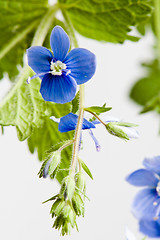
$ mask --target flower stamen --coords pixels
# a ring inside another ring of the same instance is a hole
[[[59,61],[54,62],[52,61],[50,66],[51,72],[52,75],[56,75],[61,76],[62,74],[62,72],[65,68],[66,70],[66,64],[65,64],[58,60]]]

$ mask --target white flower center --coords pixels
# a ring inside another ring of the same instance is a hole
[[[157,185],[156,190],[159,197],[160,195],[160,180]]]
[[[51,72],[51,74],[54,75],[60,75],[58,76],[62,75],[62,70],[66,69],[66,64],[65,64],[58,60],[59,61],[53,62],[52,61],[50,66]]]

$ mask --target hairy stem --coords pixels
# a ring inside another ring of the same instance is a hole
[[[73,149],[73,156],[72,158],[71,171],[73,175],[75,172],[76,165],[78,158],[79,147],[81,132],[83,120],[84,112],[84,84],[83,84],[81,85],[80,86],[80,91],[79,89],[80,96],[79,103],[80,101],[79,109],[79,113],[77,126],[75,132],[74,142]]]
[[[91,111],[90,111],[86,109],[83,110],[86,111],[93,115],[95,117],[105,126],[106,126],[106,124],[103,120],[99,118],[99,116]]]
[[[73,147],[73,151],[71,167],[70,173],[74,175],[76,166],[78,160],[79,144],[80,144],[81,132],[83,120],[84,112],[84,84],[81,84],[79,88],[79,113],[78,120],[75,132],[74,142]],[[74,46],[74,47],[78,48],[78,44],[77,40],[75,36],[74,30],[71,22],[66,12],[62,9],[61,9],[68,28],[68,30],[71,36]]]
[[[70,140],[68,141],[57,150],[60,151],[61,151],[72,144],[73,144],[73,140]]]
[[[154,0],[155,11],[154,18],[155,24],[155,28],[157,39],[157,56],[158,54],[157,58],[158,56],[159,67],[160,69],[160,0]]]

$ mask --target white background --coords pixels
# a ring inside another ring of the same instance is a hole
[[[94,78],[86,84],[86,106],[95,105],[101,105],[106,101],[108,106],[112,106],[114,108],[103,117],[112,116],[117,117],[122,120],[139,124],[138,128],[140,135],[140,139],[126,142],[108,134],[103,126],[99,126],[94,132],[96,136],[101,144],[101,152],[96,153],[94,143],[87,132],[83,132],[84,150],[80,153],[83,159],[89,167],[94,177],[94,182],[87,177],[87,194],[91,201],[86,200],[86,210],[85,217],[78,219],[79,233],[73,230],[70,237],[60,237],[57,230],[52,229],[53,220],[49,214],[51,203],[41,204],[41,203],[55,194],[59,191],[59,186],[55,181],[39,179],[37,175],[41,165],[37,158],[37,154],[31,155],[28,150],[26,142],[18,142],[16,132],[14,127],[5,127],[5,134],[0,136],[0,157],[1,161],[0,170],[0,239],[7,240],[26,240],[30,239],[47,240],[55,239],[74,240],[90,239],[94,240],[99,239],[103,240],[108,239],[125,239],[125,226],[128,226],[138,239],[142,237],[138,232],[137,222],[130,212],[130,207],[133,197],[138,190],[124,181],[125,176],[134,170],[141,167],[144,157],[160,154],[160,140],[158,135],[159,125],[159,119],[157,115],[152,113],[137,115],[141,108],[131,101],[128,96],[130,88],[134,82],[145,74],[145,70],[140,65],[141,62],[151,59],[153,55],[152,46],[155,42],[152,36],[149,32],[146,37],[136,43],[126,41],[124,45],[105,43],[100,43],[77,35],[80,46],[88,49],[95,53],[97,57],[97,70]],[[1,97],[9,88],[9,81],[3,80],[0,84],[0,91]]]

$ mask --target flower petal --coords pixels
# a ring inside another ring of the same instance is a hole
[[[94,54],[87,50],[82,48],[76,48],[72,50],[71,50],[64,61],[64,62],[67,66],[67,69],[71,70],[71,71],[70,75],[75,79],[78,85],[86,82],[94,75],[96,68],[96,58]]]
[[[160,199],[158,196],[156,192],[156,189],[151,189],[147,188],[140,191],[136,196],[133,202],[132,207],[132,211],[136,218],[140,219],[144,218],[145,219],[151,220],[154,219],[155,216],[157,216],[157,209],[160,203]]]
[[[76,91],[77,85],[75,81],[72,77],[68,76],[62,74],[61,76],[54,76],[50,74],[47,74],[43,77],[41,85],[40,92],[45,101],[51,101],[57,103],[64,103],[72,101],[76,94]]]
[[[119,128],[124,132],[126,133],[129,138],[139,138],[139,134],[137,130],[132,127],[120,126],[116,126]]]
[[[50,39],[50,43],[54,56],[56,59],[57,60],[63,61],[67,54],[69,50],[70,45],[70,41],[68,36],[65,31],[64,31],[62,27],[58,26],[55,26],[52,31]]]
[[[145,186],[156,187],[158,183],[158,180],[154,174],[154,173],[148,170],[144,169],[140,169],[136,171],[135,171],[126,177],[126,181],[135,186]]]
[[[143,164],[146,168],[158,174],[159,176],[160,174],[160,156],[154,156],[156,157],[146,158],[144,159]]]
[[[73,130],[75,130],[78,120],[78,116],[76,114],[70,113],[60,119],[60,124],[59,122],[58,130],[61,132],[67,132]],[[86,129],[95,128],[94,124],[93,123],[88,121],[84,118],[83,120],[82,129]]]
[[[34,46],[27,49],[28,64],[33,70],[35,72],[38,74],[41,73],[45,73],[49,71],[50,71],[50,63],[53,58],[53,56],[51,52],[46,48],[41,46]],[[42,76],[41,78],[43,78]]]
[[[149,237],[153,238],[157,238],[160,237],[160,221],[156,221],[152,220],[154,221],[141,220],[139,223],[139,228],[140,232],[141,232]]]

